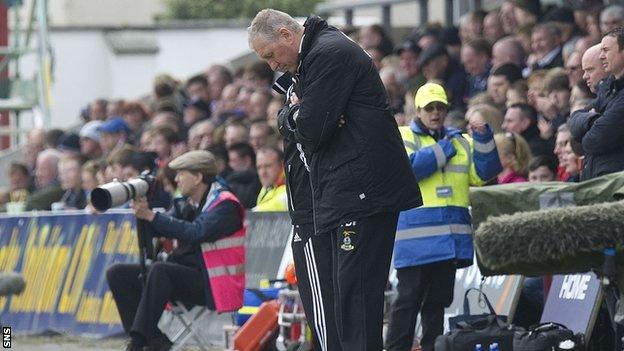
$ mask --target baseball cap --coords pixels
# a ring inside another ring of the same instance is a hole
[[[406,40],[395,48],[394,50],[397,55],[401,55],[403,51],[407,50],[412,52],[416,54],[420,54],[422,50],[415,41],[411,40]]]
[[[118,117],[114,117],[102,123],[97,130],[102,133],[108,133],[112,134],[116,133],[125,132],[127,133],[130,132],[130,129],[123,119],[124,118]]]
[[[79,135],[75,133],[69,133],[62,137],[59,144],[58,149],[62,151],[80,152],[80,150]]]
[[[100,138],[100,133],[98,129],[102,124],[103,122],[98,120],[94,120],[94,121],[87,122],[80,130],[79,135],[82,138],[88,138],[93,140],[97,142],[99,142]]]
[[[217,173],[216,161],[213,154],[204,150],[193,150],[181,155],[173,160],[168,165],[170,169],[177,170],[204,171],[213,174]]]
[[[418,89],[415,98],[415,104],[417,108],[422,108],[429,104],[433,102],[440,102],[446,105],[448,105],[447,97],[444,89],[441,85],[434,83],[426,83]]]

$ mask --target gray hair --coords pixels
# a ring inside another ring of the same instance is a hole
[[[485,14],[481,14],[477,12],[473,11],[471,11],[461,15],[459,21],[460,25],[464,25],[472,21],[476,22],[480,25],[482,25]]]
[[[303,31],[303,27],[294,19],[291,16],[284,12],[272,9],[262,9],[255,17],[252,21],[250,26],[247,29],[249,43],[251,47],[252,42],[261,37],[265,40],[274,40],[278,35],[279,28],[286,28],[296,33],[300,33]]]
[[[568,123],[564,123],[560,125],[557,130],[557,133],[566,132],[570,133],[570,130],[567,124]]]
[[[600,20],[601,22],[605,22],[608,18],[614,18],[620,20],[624,20],[624,7],[620,5],[614,4],[615,5],[606,6],[608,7],[604,8],[600,14]]]
[[[498,44],[499,49],[501,45],[507,46],[506,51],[509,55],[513,57],[515,63],[521,65],[525,60],[526,55],[521,43],[516,39],[510,36],[508,36],[498,40],[494,45]]]
[[[53,163],[57,163],[60,159],[62,157],[62,153],[56,149],[49,148],[42,151],[38,154],[37,159],[41,158],[42,159],[51,159]]]
[[[49,167],[55,176],[58,176],[58,165],[60,160],[62,156],[62,153],[56,149],[46,149],[42,151],[37,155],[36,163],[36,167]]]

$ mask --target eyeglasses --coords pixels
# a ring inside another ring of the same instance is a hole
[[[446,112],[447,111],[447,107],[445,104],[439,103],[430,103],[424,107],[424,110],[429,113],[433,112],[435,110],[442,112]]]

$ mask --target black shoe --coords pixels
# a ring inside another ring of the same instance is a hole
[[[165,335],[161,335],[156,338],[150,341],[150,345],[148,349],[150,351],[166,351],[170,350],[173,344]]]

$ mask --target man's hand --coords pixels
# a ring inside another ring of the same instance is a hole
[[[285,106],[279,111],[278,116],[278,130],[281,135],[286,138],[293,140],[294,136],[293,134],[295,130],[296,126],[292,115],[294,115],[300,106],[296,105],[289,106]]]
[[[131,207],[133,211],[136,218],[146,220],[150,222],[155,218],[155,214],[149,207],[147,201],[145,197],[135,198],[131,203]]]
[[[300,101],[296,94],[294,92],[290,97],[290,106],[298,105],[300,102]]]
[[[552,122],[549,121],[541,117],[538,121],[538,128],[540,132],[540,137],[545,140],[548,140],[553,135],[552,126]]]

